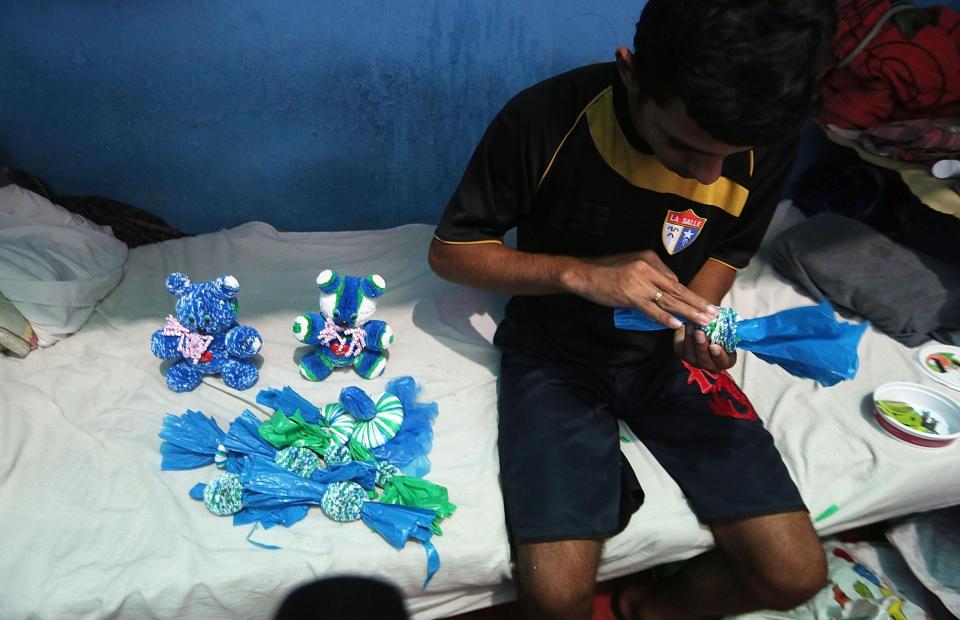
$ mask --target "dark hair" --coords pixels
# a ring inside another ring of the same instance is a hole
[[[837,22],[836,0],[649,0],[637,24],[635,39],[634,73],[643,94],[662,104],[677,96],[684,102],[689,116],[705,131],[716,139],[731,145],[748,146],[768,144],[779,140],[797,130],[809,113],[818,93],[821,67],[832,44]]]

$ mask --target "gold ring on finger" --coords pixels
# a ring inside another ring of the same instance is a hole
[[[655,295],[654,298],[654,303],[658,303],[660,301],[664,294],[661,290],[657,290]]]

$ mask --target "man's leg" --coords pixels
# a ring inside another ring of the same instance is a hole
[[[639,583],[622,591],[619,602],[625,618],[648,620],[668,619],[677,620],[713,617],[765,609],[785,610],[798,606],[813,596],[826,585],[827,571],[824,553],[806,512],[793,512],[752,518],[711,525],[718,548],[690,560],[679,573],[657,584]]]
[[[517,546],[516,577],[522,607],[527,618],[538,620],[589,620],[592,612],[595,579],[603,542],[592,540],[567,540],[563,541],[521,545]]]
[[[602,540],[619,532],[642,501],[642,492],[632,470],[620,451],[618,425],[610,404],[614,399],[610,385],[616,382],[607,369],[597,369],[548,360],[526,351],[506,350],[502,358],[499,407],[499,439],[500,475],[508,526],[516,555],[515,573],[522,606],[531,618],[589,619]]]
[[[712,527],[718,548],[691,561],[679,574],[660,584],[632,588],[621,598],[621,609],[630,610],[635,618],[704,618],[765,608],[791,609],[812,596],[826,583],[826,561],[801,497],[772,439],[746,396],[726,373],[714,374],[698,370],[671,357],[647,384],[638,384],[630,405],[629,422],[639,437],[683,491],[700,521]]]

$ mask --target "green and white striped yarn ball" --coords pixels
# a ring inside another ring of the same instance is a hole
[[[349,412],[338,402],[324,405],[322,413],[324,418],[329,426],[332,440],[340,445],[345,445],[353,434],[355,430],[357,422]]]
[[[379,461],[376,465],[376,485],[382,488],[395,476],[402,475],[402,471],[393,464],[386,461]]]
[[[228,451],[222,443],[217,443],[217,450],[214,456],[214,462],[217,468],[221,469],[225,469],[228,458]]]
[[[706,333],[712,343],[719,344],[727,353],[731,353],[735,350],[740,339],[737,333],[737,329],[736,325],[738,318],[737,313],[731,308],[721,307],[717,318],[706,327],[700,327],[699,329]]]
[[[331,442],[325,451],[323,457],[328,466],[344,464],[349,463],[353,460],[348,447]]]
[[[227,516],[237,513],[243,508],[242,499],[242,488],[239,478],[236,474],[228,473],[216,477],[204,488],[203,495],[204,504],[211,513],[220,516]]]
[[[321,508],[324,514],[335,521],[342,522],[353,521],[359,519],[362,506],[367,497],[366,493],[360,485],[351,481],[342,481],[332,483],[328,486],[321,500]]]
[[[376,414],[372,419],[364,421],[358,421],[353,437],[359,443],[369,449],[380,447],[396,436],[403,421],[404,413],[401,401],[394,394],[380,394],[376,402]]]
[[[323,468],[323,464],[320,459],[314,452],[307,448],[291,446],[278,451],[275,457],[275,463],[280,466],[304,478],[308,478],[316,471]]]

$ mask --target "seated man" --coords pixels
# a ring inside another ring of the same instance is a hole
[[[617,419],[624,419],[682,489],[699,519],[713,530],[717,548],[687,563],[679,573],[654,585],[636,577],[613,599],[615,614],[644,620],[712,617],[764,608],[788,609],[805,601],[826,584],[826,562],[803,502],[770,437],[745,396],[724,372],[736,361],[696,329],[681,326],[673,314],[705,326],[736,276],[757,250],[788,177],[800,128],[818,91],[818,73],[835,31],[835,6],[831,0],[649,0],[637,25],[633,52],[617,48],[615,62],[584,67],[539,83],[513,98],[490,124],[441,220],[428,254],[432,268],[444,279],[512,295],[494,341],[502,350],[499,416],[501,479],[522,605],[532,618],[589,618],[602,542],[622,529],[644,498],[636,478],[619,450]],[[639,333],[614,329],[615,307],[637,308],[675,331]],[[517,250],[502,245],[502,235],[517,227]]]

